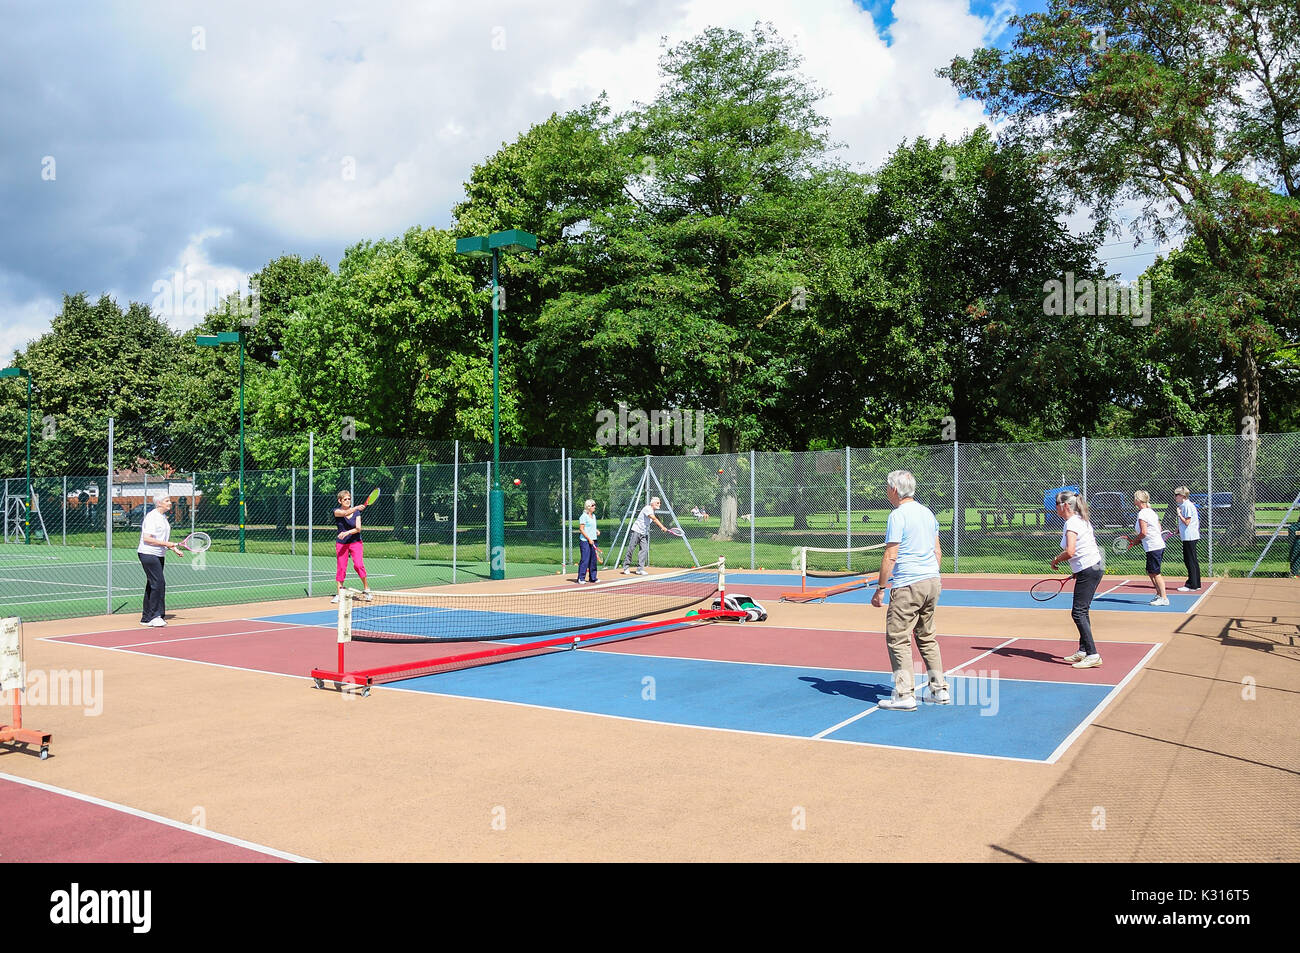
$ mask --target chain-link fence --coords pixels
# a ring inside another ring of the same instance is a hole
[[[886,474],[910,469],[917,481],[916,497],[939,518],[944,572],[1041,572],[1058,549],[1061,527],[1050,502],[1061,487],[1074,487],[1085,495],[1112,573],[1141,573],[1140,549],[1122,554],[1109,544],[1134,526],[1133,491],[1146,490],[1167,531],[1178,531],[1172,490],[1186,484],[1200,517],[1200,559],[1206,575],[1287,575],[1293,526],[1300,523],[1300,434],[1080,440],[1036,444],[958,445],[795,452],[747,452],[707,456],[573,457],[562,449],[502,448],[500,472],[494,474],[490,444],[376,439],[359,433],[245,433],[242,470],[238,435],[175,434],[134,421],[57,421],[39,418],[32,444],[31,505],[28,509],[25,440],[0,440],[4,527],[0,553],[0,613],[33,619],[136,611],[145,579],[135,550],[156,489],[170,494],[173,539],[198,529],[212,536],[213,547],[199,558],[168,557],[167,604],[175,608],[333,595],[337,570],[335,510],[341,490],[358,502],[379,488],[379,500],[362,514],[365,568],[373,588],[402,589],[489,577],[488,492],[497,480],[504,491],[507,575],[534,576],[572,570],[577,563],[578,517],[587,498],[594,500],[607,574],[625,545],[629,523],[652,496],[661,497],[660,521],[684,529],[680,538],[652,532],[651,563],[668,568],[726,558],[729,567],[788,571],[799,546],[852,548],[883,542],[887,515]],[[1177,574],[1180,551],[1175,538],[1165,569]],[[347,585],[358,585],[355,567],[347,567]]]

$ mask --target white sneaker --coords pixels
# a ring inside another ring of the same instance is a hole
[[[948,688],[941,688],[943,689],[933,690],[930,695],[926,698],[927,703],[942,705],[946,705],[951,704],[950,692]]]
[[[1186,586],[1181,586],[1176,590],[1179,592],[1192,592],[1197,590],[1191,588]]]
[[[634,571],[629,568],[624,568],[621,572],[625,575],[630,574],[634,573],[632,572]]]
[[[365,601],[373,601],[374,597],[373,592],[368,588],[363,591],[363,597]]]
[[[914,694],[911,694],[901,697],[895,694],[885,698],[881,698],[877,703],[878,707],[885,710],[906,711],[915,711],[917,707]]]
[[[340,601],[340,595],[336,594],[330,601],[331,604],[338,604]]]
[[[635,572],[635,574],[640,575],[647,575],[647,570],[638,568]]]
[[[1081,651],[1078,651],[1073,654],[1062,659],[1064,663],[1073,664],[1084,660],[1087,656],[1085,652]]]
[[[167,626],[167,622],[161,617],[157,617],[147,624],[151,627],[163,627]]]
[[[142,620],[138,625],[145,627],[149,627],[153,624],[151,622]]]
[[[1089,655],[1080,661],[1073,664],[1073,667],[1077,669],[1085,669],[1101,667],[1102,661],[1100,655]]]
[[[1150,602],[1149,605],[1154,606],[1169,606],[1170,603],[1167,597],[1158,597]]]
[[[587,580],[582,579],[578,579],[576,583],[580,585],[587,584]]]

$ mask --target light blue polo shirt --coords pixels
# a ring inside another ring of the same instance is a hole
[[[889,586],[896,588],[901,588],[928,578],[940,576],[940,567],[935,551],[935,542],[938,532],[938,523],[933,513],[924,505],[913,500],[894,508],[888,517],[886,531],[886,543],[898,543],[897,559]]]

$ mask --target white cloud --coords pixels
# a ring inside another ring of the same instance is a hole
[[[171,264],[162,270],[150,289],[147,300],[153,313],[161,315],[173,329],[184,330],[197,325],[205,315],[237,290],[246,299],[248,292],[247,276],[240,268],[212,263],[204,246],[209,239],[223,237],[228,231],[224,229],[208,229],[191,236],[188,244]]]
[[[22,350],[49,330],[53,317],[61,310],[61,302],[46,297],[36,297],[21,301],[3,300],[7,295],[0,297],[0,310],[6,316],[0,327],[0,367],[10,366],[15,351]]]

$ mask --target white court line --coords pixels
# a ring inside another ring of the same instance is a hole
[[[1105,695],[1093,710],[1061,743],[1047,759],[1047,763],[1055,763],[1087,726],[1089,726],[1122,688],[1139,672],[1156,652],[1162,647],[1158,642],[1148,652],[1112,690]]]
[[[1193,614],[1199,606],[1210,594],[1217,585],[1217,579],[1193,604],[1188,610],[1186,614]]]
[[[270,628],[227,633],[219,633],[207,635],[133,643],[119,645],[114,647],[124,649],[192,641],[258,634],[277,633],[285,630]],[[329,630],[327,626],[317,626],[320,628]],[[87,644],[85,643],[63,643],[67,644]]]
[[[317,863],[311,859],[272,848],[239,838],[214,832],[110,801],[21,777],[0,773],[1,779],[93,804],[160,824],[259,853],[298,863]]]
[[[36,641],[45,641],[58,643],[70,639],[77,639],[92,636],[128,631],[128,629],[106,629],[99,632],[37,637]],[[213,621],[177,622],[168,624],[167,628],[183,628],[191,626],[220,624],[221,620]],[[297,623],[280,622],[270,619],[238,619],[229,621],[240,621],[266,623],[281,625],[301,625]],[[75,643],[79,644],[90,644],[88,643]]]
[[[1109,594],[1121,588],[1129,583],[1131,581],[1129,579],[1125,579],[1124,581],[1100,594],[1100,596],[1104,596]]]
[[[734,728],[680,723],[543,705],[525,702],[426,691],[394,685],[373,685],[374,689],[408,692],[468,702],[482,702],[508,705],[573,715],[594,717],[689,730],[700,730],[772,738],[800,742],[815,740],[830,743],[910,752],[929,753],[1002,761],[1012,761],[1034,764],[1046,764],[1043,760],[928,748],[923,748],[841,739],[822,738]]]
[[[812,737],[819,739],[878,710],[880,706],[876,705],[829,728],[828,728]],[[944,673],[945,677],[951,675],[967,665],[971,664],[1014,642],[1018,641],[1019,637],[1011,637],[1001,644]]]

